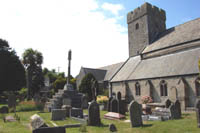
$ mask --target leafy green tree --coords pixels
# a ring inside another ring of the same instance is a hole
[[[42,53],[36,50],[34,50],[31,48],[28,49],[27,48],[23,54],[23,63],[27,70],[27,75],[28,79],[27,81],[28,85],[27,83],[28,91],[28,98],[29,100],[31,96],[32,98],[36,92],[37,93],[44,85],[44,78],[42,72],[42,68],[41,66],[43,62],[43,58]]]
[[[93,74],[89,73],[85,75],[81,81],[81,83],[79,87],[79,91],[86,94],[87,97],[88,95],[88,99],[90,102],[93,98],[93,94],[94,96],[93,92],[95,91],[91,90],[95,88],[92,87],[93,82],[96,81],[95,76],[94,78]],[[98,93],[98,90],[97,91]]]
[[[15,51],[10,48],[8,42],[4,40],[0,39],[0,92],[5,91],[17,91],[24,87],[26,82],[25,77],[25,70],[18,56],[17,56]]]
[[[59,88],[60,89],[63,89],[65,84],[66,84],[66,78],[64,78],[60,76],[61,77],[59,77],[55,80],[53,84],[54,92],[57,92]]]

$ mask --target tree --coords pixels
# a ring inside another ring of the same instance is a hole
[[[36,50],[34,50],[31,48],[30,48],[26,50],[25,51],[23,54],[23,63],[27,70],[27,74],[28,80],[27,79],[28,94],[28,98],[33,97],[35,94],[36,93],[44,86],[44,77],[42,73],[42,68],[41,66],[43,62],[43,58],[42,53]]]
[[[17,91],[24,87],[26,82],[25,77],[25,70],[20,60],[15,51],[10,48],[8,42],[4,40],[0,39],[0,92],[5,91]]]
[[[54,82],[53,84],[54,92],[57,92],[59,88],[60,89],[63,89],[65,84],[66,84],[66,78],[59,76]]]
[[[79,87],[79,91],[86,94],[88,96],[88,100],[91,101],[93,98],[93,94],[94,96],[93,92],[95,91],[91,90],[95,88],[92,87],[92,85],[96,80],[94,76],[92,75],[94,74],[89,73],[85,75],[81,81],[81,83]],[[97,88],[98,89],[98,85]],[[98,92],[98,90],[96,91]]]

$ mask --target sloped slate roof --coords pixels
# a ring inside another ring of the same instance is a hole
[[[194,40],[200,38],[200,18],[193,20],[177,26],[169,29],[164,32],[159,36],[157,40],[156,40],[151,44],[144,49],[143,53],[149,52],[155,50],[156,50],[167,47],[182,43]]]
[[[94,74],[92,75],[97,79],[95,80],[102,81],[103,81],[106,74],[106,70],[97,69],[87,68],[83,68],[85,74],[92,73],[90,74]]]
[[[199,73],[198,66],[198,61],[200,57],[200,48],[194,48],[196,49],[191,49],[189,50],[176,53],[158,57],[147,59],[141,61],[138,66],[135,70],[127,79],[128,80],[143,79],[159,77],[174,76],[178,75],[195,74]],[[124,78],[120,79],[123,80],[124,80]]]
[[[141,60],[140,56],[134,56],[136,57],[132,57],[128,59],[128,60],[124,65],[119,71],[113,78],[111,81],[112,82],[122,81],[127,79],[135,69]]]
[[[119,62],[121,63],[114,64],[107,66],[99,68],[100,69],[107,70],[106,74],[104,78],[104,81],[107,81],[111,79],[117,71],[121,68],[124,63],[125,62]]]

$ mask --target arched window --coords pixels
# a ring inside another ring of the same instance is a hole
[[[135,87],[136,91],[136,95],[139,96],[141,95],[141,91],[139,82],[136,82]]]
[[[136,23],[135,28],[136,30],[139,29],[139,25],[140,24]]]
[[[196,94],[196,96],[200,96],[200,77],[198,77],[195,81]]]
[[[167,84],[165,80],[162,80],[160,83],[160,95],[163,96],[167,96],[168,95]]]

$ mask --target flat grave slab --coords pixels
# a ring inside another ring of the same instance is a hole
[[[126,116],[118,113],[113,112],[109,112],[105,114],[104,117],[104,118],[109,119],[124,119],[125,117]]]

